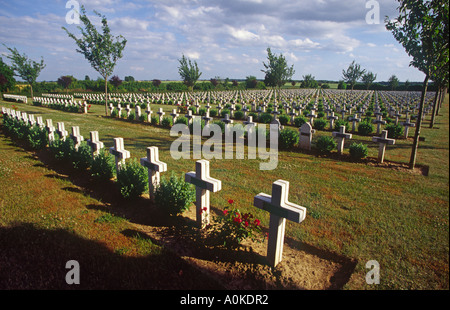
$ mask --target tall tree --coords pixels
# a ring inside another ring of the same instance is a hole
[[[268,60],[267,64],[263,62],[263,64],[266,70],[260,70],[265,73],[265,79],[264,81],[267,86],[280,87],[284,84],[291,79],[295,72],[293,65],[289,67],[285,58],[282,53],[278,56],[272,53],[270,48],[267,48]]]
[[[378,75],[373,73],[369,71],[364,74],[363,74],[361,79],[365,86],[366,86],[366,90],[368,90],[373,82],[376,80],[377,76]]]
[[[20,77],[30,85],[31,94],[31,98],[33,98],[33,85],[40,73],[45,67],[44,61],[42,57],[40,62],[37,62],[30,59],[28,57],[26,54],[20,54],[16,48],[10,48],[4,45],[11,53],[11,55],[7,55],[7,58],[11,60],[12,64],[11,68],[14,70],[15,75]]]
[[[68,93],[68,88],[71,84],[73,80],[73,77],[71,76],[60,76],[62,77],[58,78],[57,83],[65,89],[66,89],[66,93]]]
[[[0,58],[0,92],[8,91],[10,89],[14,87],[16,82],[14,78],[14,70],[5,63],[3,61],[1,57]]]
[[[422,71],[425,75],[422,87],[422,92],[417,119],[415,132],[409,166],[412,170],[415,167],[418,145],[423,114],[423,110],[428,83],[433,71],[438,71],[446,67],[448,71],[449,58],[448,41],[449,32],[448,28],[449,20],[449,5],[448,0],[430,0],[426,1],[408,0],[399,0],[399,16],[395,19],[391,21],[387,16],[385,20],[386,28],[392,32],[396,40],[402,44],[408,55],[412,57],[411,65]]]
[[[354,59],[347,69],[342,71],[342,76],[344,80],[346,83],[351,85],[351,89],[352,91],[357,81],[362,77],[365,72],[365,70],[361,69],[360,65],[354,62],[356,61]]]
[[[185,84],[192,91],[195,84],[200,77],[202,73],[200,72],[196,61],[192,61],[186,57],[185,57],[183,53],[181,60],[180,58],[179,61],[180,66],[178,67],[179,71],[179,73]]]
[[[122,84],[123,81],[116,75],[114,75],[110,80],[110,82],[113,86],[117,88],[118,87]]]
[[[388,80],[389,85],[391,88],[391,90],[395,90],[397,88],[399,84],[399,79],[395,76],[397,75],[392,75]]]
[[[303,80],[300,86],[300,88],[317,88],[318,86],[318,82],[316,81],[314,76],[311,75],[313,74],[310,74],[303,76]]]
[[[124,37],[120,35],[115,37],[111,35],[110,29],[108,25],[106,17],[95,11],[93,12],[101,18],[102,28],[102,34],[99,33],[96,28],[91,22],[87,16],[84,6],[81,6],[81,10],[80,21],[84,24],[84,29],[79,26],[78,28],[81,32],[81,38],[77,38],[74,34],[70,33],[65,27],[62,27],[66,32],[70,38],[74,39],[78,47],[76,51],[84,55],[94,69],[104,78],[105,84],[105,113],[107,116],[108,110],[107,106],[108,98],[108,89],[107,91],[108,78],[113,72],[117,62],[123,55],[122,53],[127,41]]]

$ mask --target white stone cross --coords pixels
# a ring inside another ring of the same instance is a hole
[[[141,158],[140,161],[141,165],[148,168],[149,195],[151,199],[154,199],[154,193],[156,188],[160,182],[160,173],[167,171],[167,164],[159,160],[159,154],[158,147],[152,146],[154,147],[147,147],[147,157]]]
[[[282,259],[283,245],[284,241],[285,225],[286,219],[300,224],[306,218],[306,208],[295,204],[288,201],[289,189],[289,181],[277,180],[272,185],[272,196],[262,193],[259,194],[254,197],[254,206],[269,212],[270,214],[269,231],[269,235],[267,253],[267,257],[271,266],[275,267]]]
[[[415,123],[411,123],[409,118],[407,119],[406,120],[406,121],[401,123],[404,127],[404,138],[407,139],[408,137],[409,131],[409,127],[415,127]]]
[[[328,116],[327,117],[327,118],[330,122],[330,129],[331,131],[334,127],[334,121],[338,119],[338,116],[335,116],[333,111],[330,112],[332,113]]]
[[[151,108],[149,104],[147,104],[146,112],[147,114],[147,122],[149,122],[150,124],[151,120],[151,115],[153,112],[152,113]]]
[[[116,168],[117,175],[121,167],[125,162],[125,159],[130,158],[130,152],[124,149],[124,145],[123,138],[114,138],[114,142],[115,146],[110,148],[109,150],[111,154],[115,156]]]
[[[101,150],[104,146],[104,143],[100,141],[99,142],[99,138],[98,131],[91,131],[90,134],[90,139],[87,140],[88,145],[91,147],[93,156],[94,156],[98,155],[100,148]]]
[[[192,113],[192,110],[188,110],[187,113],[189,113],[184,116],[188,119],[188,125],[192,124],[195,117]]]
[[[196,187],[196,219],[198,226],[202,228],[210,223],[210,196],[209,192],[217,192],[221,190],[221,181],[210,177],[209,161],[205,160],[198,160],[196,163],[196,172],[192,171],[185,174],[185,181],[192,184]]]
[[[64,123],[62,122],[58,122],[57,124],[57,128],[56,132],[60,137],[61,140],[65,141],[66,137],[67,137],[68,133],[65,129]]]
[[[355,132],[356,130],[356,122],[360,122],[361,121],[361,117],[360,119],[356,113],[354,116],[349,118],[349,121],[353,122],[352,123],[352,131]]]
[[[209,112],[208,110],[205,114],[206,115],[201,118],[205,121],[205,126],[209,124],[208,123],[214,118],[210,117]]]
[[[173,120],[173,124],[175,124],[176,120],[179,115],[180,114],[178,114],[176,109],[173,109],[171,114],[170,115],[172,116]]]
[[[340,126],[340,131],[338,132],[332,132],[332,136],[338,138],[338,142],[337,147],[339,154],[342,154],[344,146],[345,139],[350,139],[352,138],[352,134],[349,134],[345,132],[345,126]]]
[[[36,121],[36,125],[40,127],[40,128],[44,128],[45,126],[44,122],[43,124],[43,120],[42,116],[37,116]]]
[[[55,128],[52,123],[52,119],[46,119],[46,128],[48,132],[48,134],[49,142],[55,141],[54,140],[54,136]]]
[[[381,125],[384,124],[382,125],[386,124],[386,121],[382,120],[382,116],[380,115],[378,115],[376,119],[371,122],[377,124],[377,134],[380,134]]]
[[[309,124],[310,123],[312,125],[313,125],[314,119],[315,118],[318,116],[316,115],[314,110],[312,110],[309,112],[311,113],[306,116],[310,118]]]
[[[387,138],[388,132],[387,130],[383,130],[381,134],[381,137],[372,137],[372,141],[374,142],[378,142],[379,144],[378,161],[383,164],[385,151],[386,147],[386,144],[391,145],[395,144],[395,139],[393,139]]]
[[[159,116],[159,125],[163,124],[162,123],[163,116],[165,113],[162,108],[159,108],[159,111],[157,113]]]
[[[230,119],[230,118],[229,114],[225,114],[224,118],[220,120],[225,124],[225,134],[227,134],[229,132],[230,128],[230,123],[231,125],[234,121]]]
[[[70,136],[74,142],[75,144],[74,146],[77,151],[78,149],[78,148],[83,140],[84,140],[84,137],[80,135],[80,133],[79,126],[73,126],[72,129],[72,133]]]

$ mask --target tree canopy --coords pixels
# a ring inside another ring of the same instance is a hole
[[[351,85],[351,86],[352,91],[357,81],[362,77],[365,72],[365,70],[361,69],[360,65],[354,62],[356,61],[354,59],[352,62],[347,69],[348,70],[343,70],[342,73],[343,80],[347,83]]]
[[[268,60],[267,64],[263,62],[263,64],[266,70],[260,70],[265,73],[265,78],[264,83],[268,86],[276,87],[280,87],[284,84],[291,79],[295,72],[293,65],[289,67],[285,58],[282,53],[278,56],[272,53],[270,48],[267,48]]]
[[[10,48],[4,45],[11,53],[11,55],[7,55],[7,58],[11,60],[12,64],[11,68],[13,69],[15,75],[20,77],[25,81],[29,83],[31,92],[31,97],[33,97],[33,87],[32,87],[40,73],[45,67],[43,57],[39,63],[28,58],[27,54],[20,54],[16,48]]]
[[[185,84],[191,89],[193,89],[193,87],[197,81],[200,77],[202,73],[200,72],[196,61],[193,61],[184,56],[184,54],[183,54],[181,59],[179,59],[179,62],[180,66],[178,67],[179,73]]]
[[[81,37],[78,38],[64,27],[61,28],[65,30],[69,37],[75,40],[75,42],[78,47],[76,51],[84,55],[91,65],[105,80],[105,113],[107,113],[107,84],[108,78],[113,72],[117,62],[123,55],[122,53],[125,47],[127,40],[121,35],[114,37],[111,33],[106,17],[95,11],[93,12],[101,18],[102,28],[102,34],[99,33],[96,28],[91,22],[87,16],[84,6],[81,6],[81,11],[80,20],[84,26],[84,30],[81,26],[76,27],[81,31]]]

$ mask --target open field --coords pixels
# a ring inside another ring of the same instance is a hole
[[[447,95],[433,130],[428,128],[428,118],[424,122],[421,134],[426,140],[420,142],[417,165],[427,167],[428,175],[390,167],[388,162],[408,163],[412,140],[399,139],[394,146],[388,146],[385,165],[355,163],[332,156],[318,156],[309,152],[280,150],[277,169],[269,171],[259,171],[260,160],[211,159],[211,176],[222,181],[222,190],[211,195],[212,210],[222,210],[230,199],[236,200],[241,210],[254,212],[261,219],[263,227],[268,228],[269,214],[252,206],[253,197],[261,192],[270,194],[272,182],[282,179],[290,182],[289,200],[307,208],[307,218],[300,224],[286,223],[286,243],[292,248],[312,253],[323,253],[322,258],[340,257],[352,263],[346,279],[338,288],[351,289],[449,289],[449,103]],[[31,277],[38,279],[30,288],[64,288],[65,260],[81,251],[92,258],[83,263],[89,265],[88,277],[93,288],[176,288],[180,289],[221,288],[220,284],[206,276],[200,281],[192,281],[198,275],[192,265],[145,236],[145,231],[154,223],[145,209],[146,199],[141,199],[137,205],[121,200],[112,185],[106,189],[85,180],[73,170],[59,166],[43,151],[36,153],[25,150],[0,133],[0,262],[8,267],[0,270],[0,288],[27,286],[26,275],[31,267]],[[67,131],[72,126],[79,126],[81,134],[86,138],[92,130],[98,130],[100,140],[108,147],[112,146],[114,137],[124,137],[125,147],[134,158],[144,157],[147,146],[158,146],[160,159],[168,164],[168,172],[162,176],[169,176],[172,171],[179,175],[195,169],[195,159],[172,159],[169,148],[175,137],[169,137],[169,129],[104,117],[104,106],[94,104],[87,115],[63,112],[42,107],[1,101],[1,106],[10,107],[15,106],[21,111],[52,119],[54,124],[64,121]],[[380,285],[369,285],[365,283],[366,261],[375,260],[380,264]],[[48,262],[42,245],[62,266],[58,272],[47,277],[42,272]],[[369,157],[376,157],[378,145],[371,142],[371,138],[354,134],[352,141],[362,141],[369,145]],[[138,275],[143,268],[157,271],[153,278],[145,278]],[[173,106],[152,105],[153,112],[161,107],[168,113]],[[113,273],[107,273],[118,265],[124,268]],[[327,131],[319,131],[318,135],[332,135]]]

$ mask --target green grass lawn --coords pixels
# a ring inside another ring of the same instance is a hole
[[[428,176],[408,171],[351,162],[313,155],[300,151],[279,151],[278,168],[268,171],[259,171],[260,160],[212,159],[210,164],[212,177],[222,181],[222,190],[211,195],[211,204],[214,209],[224,209],[229,198],[235,200],[242,210],[252,212],[262,219],[262,226],[268,227],[269,217],[267,213],[252,206],[254,196],[261,192],[270,194],[273,181],[282,179],[290,182],[289,200],[307,208],[307,217],[301,224],[287,223],[286,238],[339,254],[357,261],[356,268],[345,289],[449,289],[449,108],[447,95],[434,129],[428,129],[428,117],[424,123],[421,135],[425,140],[419,144],[417,164],[430,167]],[[6,230],[14,224],[42,233],[55,228],[71,228],[78,239],[100,241],[108,238],[92,220],[105,215],[102,211],[81,207],[101,203],[96,198],[85,195],[76,195],[70,190],[63,191],[44,185],[50,181],[45,176],[49,171],[27,174],[27,168],[41,165],[36,159],[24,158],[21,149],[13,146],[1,135],[0,185],[3,189],[0,195],[0,228],[14,236],[15,232]],[[173,172],[180,175],[195,169],[195,159],[173,159],[170,154],[170,144],[177,137],[170,137],[168,129],[104,117],[104,106],[93,105],[87,115],[70,113],[22,104],[14,104],[20,111],[35,113],[46,119],[51,118],[54,123],[64,121],[67,131],[73,126],[79,126],[82,135],[87,139],[90,131],[97,130],[101,141],[108,147],[113,146],[113,137],[124,137],[125,149],[130,151],[132,157],[138,158],[146,156],[146,146],[159,146],[159,159],[167,163],[168,172],[161,174],[167,177]],[[385,159],[394,162],[408,163],[412,141],[400,139],[392,146],[388,146]],[[381,282],[378,286],[365,284],[366,264],[368,260],[377,260],[380,265]],[[115,243],[107,245],[117,253],[127,249],[131,253],[139,252],[140,247],[135,239],[112,238]],[[354,134],[352,141],[362,141],[369,145],[369,156],[377,157],[378,145],[371,142],[371,138]],[[108,223],[108,228],[116,233],[125,229],[129,221],[126,217],[117,223]],[[150,248],[157,261],[162,249],[153,244]],[[167,112],[173,110],[172,106],[152,105],[152,110],[156,112],[160,106]],[[71,188],[70,179],[50,179],[65,184],[64,188]],[[72,213],[61,207],[66,201],[74,205]],[[29,190],[36,191],[37,199],[30,199]],[[52,206],[49,210],[40,207],[50,201]],[[13,103],[1,101],[1,106],[12,107]],[[331,135],[330,131],[319,131],[317,135]],[[90,221],[82,221],[89,215]],[[69,221],[63,224],[59,218]],[[21,174],[16,176],[16,168]]]

